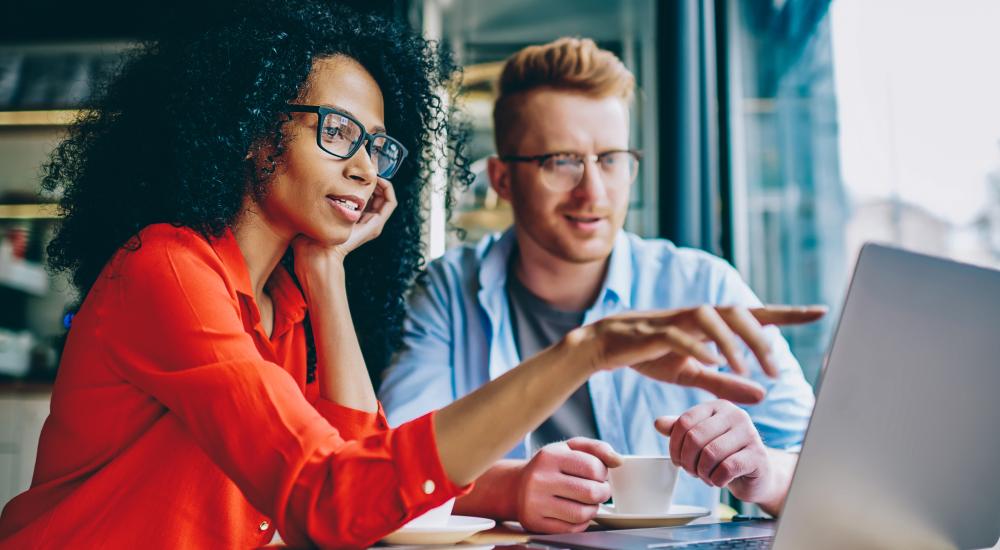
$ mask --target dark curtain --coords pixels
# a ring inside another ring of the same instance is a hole
[[[673,0],[657,3],[660,88],[660,143],[658,149],[661,176],[659,216],[660,236],[671,239],[679,245],[696,247],[721,254],[719,214],[719,126],[716,106],[718,102],[716,77],[714,3],[709,0]]]

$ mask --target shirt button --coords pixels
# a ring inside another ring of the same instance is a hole
[[[432,494],[436,490],[436,486],[433,480],[426,480],[423,485],[423,492],[428,495]]]
[[[261,522],[259,526],[259,530],[263,532],[268,530],[270,526],[268,521],[266,520],[265,520]]]

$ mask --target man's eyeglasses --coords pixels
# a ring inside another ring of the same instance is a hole
[[[593,161],[600,170],[604,182],[609,185],[630,185],[636,177],[641,153],[635,150],[613,150],[595,154],[584,154],[568,152],[561,152],[532,156],[500,156],[500,160],[506,162],[527,162],[536,163],[540,168],[543,183],[554,191],[568,191],[576,187],[582,180],[585,169],[585,162]]]
[[[323,151],[341,159],[347,159],[353,156],[364,144],[367,152],[375,166],[379,177],[388,179],[394,175],[408,153],[405,147],[397,140],[385,134],[380,133],[372,134],[368,133],[360,122],[350,115],[329,107],[312,105],[290,104],[287,112],[316,113],[318,117],[317,132],[317,144]]]

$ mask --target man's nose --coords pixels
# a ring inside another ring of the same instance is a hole
[[[579,183],[573,190],[573,195],[578,198],[597,199],[604,198],[607,193],[606,182],[596,162],[590,159],[585,159],[582,166],[583,172]]]

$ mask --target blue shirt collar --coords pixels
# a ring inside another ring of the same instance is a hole
[[[513,226],[499,234],[494,234],[490,238],[484,239],[477,245],[477,256],[482,258],[478,275],[481,292],[491,293],[498,289],[502,289],[506,283],[510,256],[516,245],[516,236]]]
[[[595,305],[599,305],[611,298],[616,299],[624,309],[631,309],[633,268],[632,255],[632,244],[626,231],[620,230],[617,235],[610,258],[608,271]],[[506,282],[510,257],[516,245],[516,236],[513,226],[497,236],[482,241],[477,252],[482,259],[479,276],[479,283],[483,294],[490,295],[499,290],[503,290]]]

